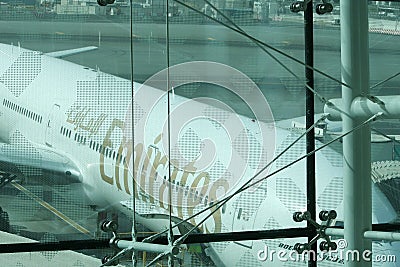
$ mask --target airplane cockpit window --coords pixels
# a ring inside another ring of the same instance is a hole
[[[386,231],[399,231],[400,197],[400,148],[399,115],[400,56],[398,52],[400,37],[400,5],[398,1],[272,0],[1,0],[0,5],[0,92],[3,103],[0,108],[0,265],[9,266],[143,266],[246,266],[306,266],[309,259],[298,260],[303,252],[315,252],[321,257],[309,266],[343,266],[346,261],[329,258],[323,251],[350,248],[353,244],[344,228],[353,227],[348,217],[367,222],[371,232],[364,234],[375,240],[370,248],[382,261],[371,266],[400,266],[400,239],[394,235],[387,240]],[[348,181],[359,173],[366,174],[357,192]],[[359,205],[350,198],[358,192],[364,192]]]

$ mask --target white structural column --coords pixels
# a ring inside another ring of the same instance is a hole
[[[371,179],[370,146],[370,129],[368,125],[365,126],[343,138],[343,150],[344,162],[343,166],[344,186],[344,237],[348,245],[347,250],[359,250],[361,254],[363,250],[372,250],[371,246],[371,241],[363,238],[365,231],[371,230]],[[369,67],[368,34],[368,0],[340,0],[341,22],[341,47],[342,81],[351,87],[342,86],[342,97],[344,113],[342,114],[343,128],[343,132],[350,131],[362,123],[366,118],[351,116],[351,106],[354,99],[360,96],[369,94]],[[363,262],[362,259],[359,261],[346,261],[345,266],[350,267],[363,267],[372,266],[371,262]]]

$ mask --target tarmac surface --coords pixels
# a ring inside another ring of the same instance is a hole
[[[99,50],[64,58],[67,60],[125,78],[130,79],[131,75],[130,55],[133,54],[133,80],[143,82],[151,76],[167,67],[166,56],[166,41],[165,26],[161,24],[133,24],[131,40],[129,23],[97,23],[49,22],[37,21],[33,22],[19,21],[5,22],[0,20],[0,42],[17,44],[27,48],[47,52],[92,45],[98,46]],[[239,70],[255,81],[271,106],[275,119],[286,119],[304,115],[304,78],[297,79],[257,46],[246,38],[237,33],[218,25],[171,24],[169,30],[169,66],[185,62],[196,61],[210,61],[222,63]],[[303,24],[285,19],[268,25],[244,26],[246,32],[278,50],[301,61],[304,60]],[[399,72],[400,54],[398,48],[400,36],[395,35],[370,33],[370,52],[371,86]],[[331,25],[326,19],[323,23],[317,20],[314,32],[314,51],[315,67],[340,81],[340,34],[339,27]],[[208,96],[221,100],[226,103],[232,103],[238,113],[250,116],[249,110],[232,95],[223,90],[217,90],[209,86],[202,86],[196,91],[175,90],[177,94],[181,94],[187,97]],[[341,93],[340,85],[331,79],[315,74],[315,90],[327,99],[340,97]],[[389,95],[399,93],[400,78],[396,77],[388,82],[373,89],[372,93],[376,95]],[[276,58],[299,77],[304,77],[304,67],[290,59],[269,49]],[[322,112],[323,103],[316,99],[316,112]]]

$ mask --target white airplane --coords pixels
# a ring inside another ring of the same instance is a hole
[[[268,106],[252,106],[258,120],[237,115],[225,105],[206,99],[191,100],[156,88],[166,88],[166,76],[170,85],[176,87],[187,82],[186,77],[193,74],[191,81],[199,81],[196,74],[210,75],[207,82],[248,89],[251,84],[236,71],[223,69],[227,72],[203,71],[200,66],[220,68],[220,64],[199,62],[186,65],[156,75],[143,85],[56,58],[81,51],[75,50],[46,54],[0,43],[0,142],[0,160],[11,165],[39,168],[62,174],[81,182],[91,204],[101,207],[112,205],[125,211],[132,210],[132,198],[135,191],[137,220],[152,231],[161,232],[168,226],[170,206],[174,224],[206,208],[225,197],[233,194],[259,172],[259,176],[250,181],[258,183],[233,197],[220,209],[210,209],[175,229],[174,233],[183,233],[198,223],[197,232],[214,233],[234,231],[279,229],[293,227],[305,227],[305,222],[294,222],[292,213],[306,210],[305,173],[304,161],[285,167],[305,154],[305,144],[303,138],[277,159],[272,161],[305,131],[286,122],[274,123]],[[272,240],[255,240],[204,244],[202,247],[217,266],[305,266],[307,262],[298,260],[294,247],[296,243],[307,243],[307,238],[283,238]],[[316,153],[317,210],[335,210],[338,216],[329,222],[333,225],[343,225],[343,196],[342,155],[329,147],[325,147]],[[373,223],[385,223],[397,219],[396,212],[382,192],[374,185],[373,192]],[[373,242],[373,254],[400,259],[400,242]],[[320,255],[323,266],[343,266],[344,261]],[[250,92],[240,91],[250,102],[258,97]],[[373,266],[398,266],[389,262],[376,262]],[[132,86],[135,91],[135,102],[131,106]],[[170,117],[166,117],[168,102],[170,102]],[[321,147],[323,143],[316,141],[316,147]],[[134,191],[133,177],[137,177]],[[191,73],[194,67],[199,73]],[[267,169],[263,167],[274,161]],[[170,170],[167,155],[170,155]],[[317,131],[323,135],[324,130]]]

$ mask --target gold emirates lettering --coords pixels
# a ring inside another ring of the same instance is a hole
[[[143,193],[140,200],[153,204],[157,204],[152,194],[156,188],[154,188],[154,182],[158,175],[157,169],[161,166],[165,172],[168,167],[168,160],[167,156],[162,154],[157,148],[149,147],[146,154],[143,143],[137,143],[132,152],[132,139],[128,139],[124,136],[119,147],[114,171],[114,175],[107,174],[104,168],[106,164],[104,155],[100,152],[100,174],[103,181],[111,185],[115,183],[118,189],[122,190],[120,175],[121,167],[122,162],[123,176],[123,188],[128,195],[132,195],[129,186],[129,179],[134,178],[129,175],[129,165],[134,151],[134,168],[133,173],[134,177],[140,177],[139,184],[137,184],[132,180],[132,186],[138,186],[134,197],[139,200],[139,196],[138,191],[146,189],[146,183],[148,186],[148,198]],[[195,177],[196,170],[195,161],[188,164],[181,170],[174,166],[171,175],[171,181],[176,181],[179,173],[181,175],[176,206],[172,205],[173,210],[175,208],[179,218],[183,219],[183,210],[185,207],[189,216],[193,216],[195,207],[202,203],[206,204],[202,197],[211,201],[217,201],[217,190],[222,188],[225,194],[229,189],[229,184],[227,180],[221,178],[210,185],[209,172],[201,172]],[[107,131],[103,143],[103,147],[113,148],[111,138],[112,133],[117,129],[124,131],[125,125],[122,120],[114,119]],[[159,207],[168,210],[168,206],[163,201],[164,195],[169,186],[178,186],[174,183],[170,185],[165,179],[159,188]],[[220,210],[216,210],[212,216],[214,223],[214,232],[220,232],[222,226]],[[161,134],[159,134],[154,141],[155,146],[161,141]],[[189,176],[193,177],[193,181],[190,186],[187,183]],[[202,231],[210,232],[207,227],[201,226]],[[190,193],[184,194],[186,186],[190,189]],[[200,191],[200,196],[192,194]],[[195,225],[195,220],[192,218],[191,223]],[[125,154],[125,160],[122,160],[122,154]],[[154,154],[153,162],[150,161]],[[210,209],[214,211],[216,207]]]

